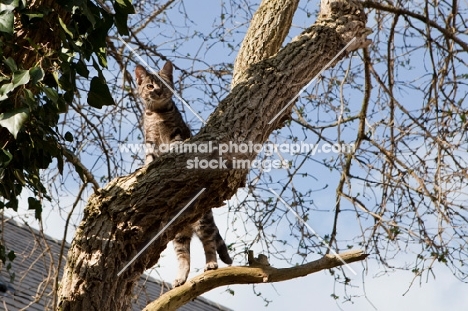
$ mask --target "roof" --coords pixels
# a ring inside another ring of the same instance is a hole
[[[21,225],[11,219],[5,219],[1,228],[2,234],[2,239],[0,243],[6,247],[7,251],[14,250],[16,257],[13,262],[12,270],[15,274],[15,281],[10,285],[8,275],[4,269],[0,269],[0,290],[4,295],[0,304],[6,311],[11,310],[45,311],[53,309],[53,296],[52,291],[58,264],[58,260],[62,245],[61,241],[52,238],[26,225]],[[139,282],[135,287],[132,302],[134,311],[141,310],[149,303],[171,288],[168,284],[143,274]],[[229,309],[217,304],[202,297],[199,297],[177,310],[184,311],[231,311]],[[59,275],[60,280],[70,244],[65,242]]]

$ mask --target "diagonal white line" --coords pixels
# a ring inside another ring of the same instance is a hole
[[[189,104],[171,87],[165,80],[161,78],[157,72],[135,51],[129,44],[124,41],[120,35],[119,34],[119,38],[122,42],[147,68],[149,68],[152,73],[161,80],[166,87],[170,89],[173,94],[195,115],[198,119],[200,119],[203,124],[206,124],[206,122]]]
[[[185,209],[193,203],[201,194],[203,192],[207,189],[203,188],[180,212],[163,227],[143,248],[143,249],[138,252],[122,269],[116,276],[120,276],[149,246],[151,244],[176,220],[185,210]]]
[[[355,275],[357,275],[357,273],[352,269],[350,265],[345,262],[338,253],[331,248],[329,244],[325,243],[327,242],[321,238],[299,215],[293,210],[291,206],[284,201],[273,189],[269,188],[270,191],[295,215],[297,219],[305,225],[321,242],[323,242],[330,251]]]
[[[335,60],[335,59],[343,53],[356,39],[356,37],[355,37],[341,50],[340,50],[336,56],[322,68],[320,72],[316,74],[312,80],[298,92],[298,94],[294,96],[280,112],[276,115],[273,118],[268,124],[270,124],[294,102],[311,84],[315,81],[317,77],[323,73]]]

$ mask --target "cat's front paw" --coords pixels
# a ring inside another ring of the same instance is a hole
[[[173,288],[180,286],[184,284],[186,280],[184,279],[182,279],[178,278],[174,280],[173,284]]]
[[[204,271],[213,270],[217,269],[218,267],[218,266],[217,262],[210,262],[206,264]]]

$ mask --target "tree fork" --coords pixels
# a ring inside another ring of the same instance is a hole
[[[204,154],[168,153],[132,174],[113,180],[96,194],[91,195],[85,209],[84,217],[76,233],[70,249],[59,293],[59,310],[126,310],[130,308],[130,301],[133,285],[145,270],[156,264],[161,253],[177,233],[177,229],[194,222],[201,213],[222,205],[223,201],[229,199],[245,181],[248,171],[239,169],[217,170],[191,170],[187,168],[187,161],[197,156],[201,159],[210,159],[210,155]],[[268,123],[353,37],[359,38],[352,48],[356,49],[368,43],[365,37],[368,31],[365,27],[366,17],[358,2],[336,1],[328,4],[331,8],[319,17],[316,23],[297,37],[275,55],[252,65],[243,72],[239,82],[225,99],[221,101],[206,124],[189,143],[213,142],[222,143],[231,142],[235,143],[250,142],[257,144],[263,143],[274,129],[281,127],[284,119],[290,117],[292,106],[284,110],[274,122]],[[117,273],[203,188],[207,188],[202,195],[139,257],[118,277]],[[248,159],[252,160],[257,155],[249,154]],[[341,54],[334,63],[346,56]]]

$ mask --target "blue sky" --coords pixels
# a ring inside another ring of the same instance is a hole
[[[433,275],[413,280],[413,274],[406,271],[391,270],[381,266],[372,259],[365,262],[352,264],[352,268],[357,271],[357,275],[347,274],[353,281],[353,286],[346,289],[348,295],[355,296],[351,302],[343,302],[343,287],[335,282],[327,270],[306,277],[275,284],[265,284],[255,285],[256,292],[262,292],[261,296],[273,301],[265,308],[263,299],[255,295],[250,285],[230,286],[236,294],[232,295],[223,288],[216,289],[203,296],[235,310],[312,310],[375,310],[420,310],[433,311],[445,309],[456,310],[464,310],[468,304],[467,285],[457,280],[448,268],[442,265],[435,265]],[[247,25],[243,22],[245,16],[240,15],[237,23],[235,18],[226,33],[215,33],[227,41],[215,43],[215,46],[204,43],[202,35],[183,42],[173,42],[170,27],[157,26],[145,31],[148,39],[159,43],[162,53],[166,55],[182,69],[193,65],[192,57],[202,59],[193,66],[202,70],[209,64],[224,62],[233,62],[236,54],[227,48],[227,44],[240,44]],[[323,212],[316,213],[307,223],[321,236],[329,233],[333,215],[334,191],[339,176],[337,172],[332,172],[309,160],[302,170],[317,175],[317,180],[296,181],[295,185],[298,189],[319,188],[325,184],[330,184],[329,191],[321,192],[319,196],[313,198],[314,206]],[[193,1],[184,1],[184,10],[189,13],[190,21],[186,21],[176,8],[166,15],[174,25],[182,26],[188,37],[197,32],[205,34],[211,33],[215,25],[220,23],[222,11],[219,0],[204,0],[203,2]],[[150,270],[151,275],[171,282],[175,275],[177,266],[172,247],[168,246],[157,266]],[[62,238],[65,213],[52,206],[44,210],[44,226],[46,233],[58,239]],[[232,218],[226,206],[215,210],[217,223],[227,242],[234,241],[238,238],[232,227]],[[192,244],[192,268],[191,277],[201,273],[204,265],[204,257],[200,243],[195,238]],[[293,22],[291,36],[298,34],[302,27],[306,27],[315,21],[315,16],[308,17],[304,10],[298,10]],[[358,222],[350,216],[344,219],[346,226],[339,227],[345,232],[352,234],[358,230]],[[389,261],[397,265],[411,264],[416,254],[401,254]],[[303,132],[299,126],[293,126],[292,130],[304,141],[311,143],[316,142],[314,136]],[[184,99],[191,103],[201,103],[198,98],[205,95],[194,91],[183,93]],[[201,122],[186,112],[187,119],[195,132],[201,126]],[[316,10],[317,1],[301,1],[301,8],[307,7],[310,13]],[[360,66],[360,60],[356,57],[342,61],[344,65]],[[63,207],[70,206],[75,199],[71,190],[70,197],[62,197]],[[276,233],[282,237],[288,237],[288,229],[285,223],[285,227],[277,226]],[[425,70],[408,70],[408,79],[425,74]],[[239,250],[235,257],[235,264],[244,265],[246,260]],[[213,108],[197,106],[198,111],[206,118]],[[74,223],[78,223],[82,216],[83,204],[75,212]],[[287,129],[279,135],[278,142],[289,142]],[[285,178],[287,172],[275,170],[271,174],[278,179]],[[289,263],[273,260],[275,267],[287,267]],[[316,161],[328,160],[331,155],[322,155],[312,158]],[[418,99],[407,96],[407,103],[411,107]],[[262,252],[262,245],[253,245],[255,253]],[[343,133],[344,138],[353,138],[352,131]],[[241,189],[237,195],[241,199],[245,197],[245,191]],[[307,260],[319,259],[319,255],[308,255]],[[424,67],[423,57],[421,63],[412,63],[417,68]],[[331,296],[332,292],[341,297],[337,302]],[[329,121],[334,115],[333,111],[324,117]],[[349,109],[359,109],[360,100]],[[255,231],[254,225],[247,224],[247,230]],[[228,204],[232,206],[238,203],[234,197]],[[73,228],[68,233],[68,241],[73,235]],[[314,94],[315,84],[307,93]],[[352,91],[345,90],[348,97],[352,97]],[[31,215],[29,219],[31,225],[36,225]],[[239,9],[236,14],[249,14]],[[139,19],[138,12],[132,19]],[[26,215],[27,211],[21,210],[21,214]],[[373,27],[371,18],[368,26]],[[294,219],[293,215],[287,217]]]

